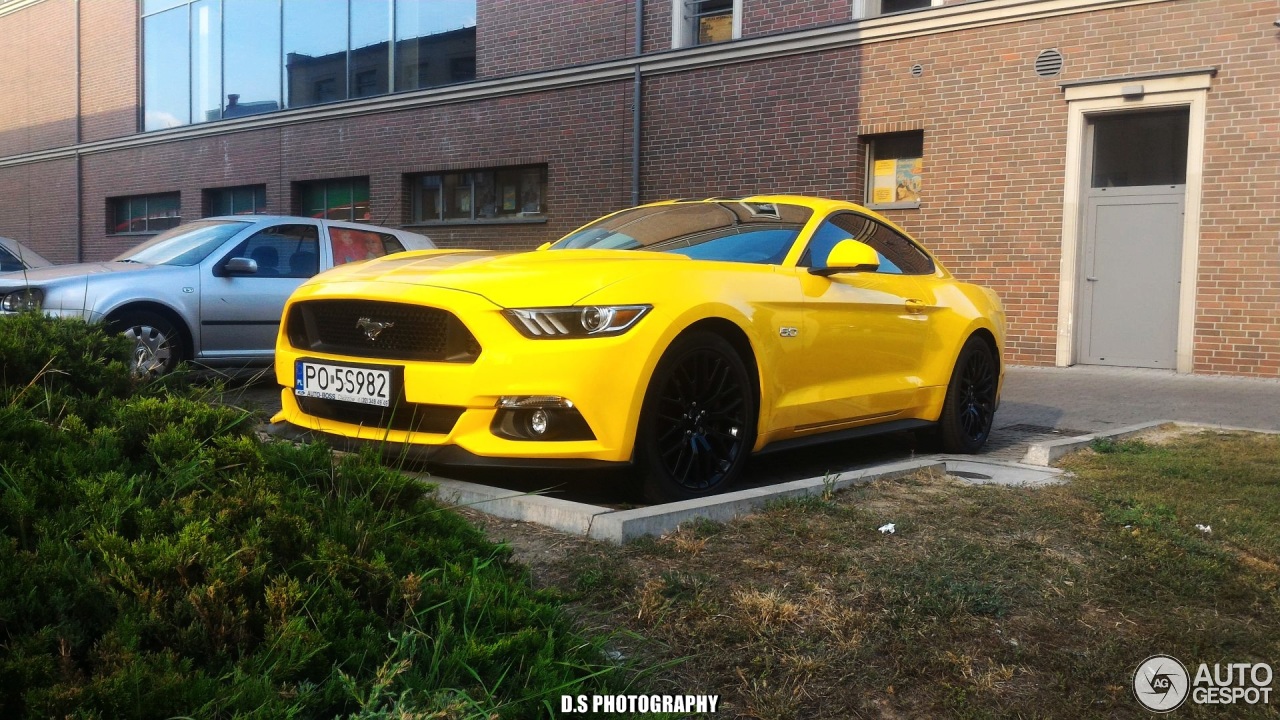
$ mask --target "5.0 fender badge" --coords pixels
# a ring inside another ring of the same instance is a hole
[[[782,337],[798,337],[798,328],[793,327],[784,326],[779,328],[779,335]]]

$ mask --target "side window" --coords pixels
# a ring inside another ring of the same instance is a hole
[[[872,221],[864,217],[848,213],[844,213],[827,218],[815,231],[804,254],[799,261],[800,267],[825,267],[827,258],[830,252],[839,241],[850,238],[864,242],[871,233]]]
[[[404,251],[404,247],[394,235],[365,230],[329,226],[329,232],[334,266],[381,257],[385,255]]]
[[[24,265],[12,254],[6,248],[0,247],[0,272],[5,272],[18,271],[24,269]]]
[[[257,262],[258,271],[255,277],[309,278],[319,271],[319,244],[317,227],[309,224],[275,225],[254,234],[227,257],[246,257]]]
[[[879,272],[892,272],[913,275],[931,274],[935,270],[933,260],[910,240],[888,227],[879,223],[873,223],[873,232],[864,242],[874,248],[880,256],[881,264]],[[892,266],[892,270],[885,269]]]
[[[805,253],[798,264],[802,267],[825,267],[826,259],[834,245],[841,240],[850,238],[866,243],[878,252],[880,261],[879,274],[931,274],[934,270],[932,259],[912,242],[888,227],[866,217],[851,213],[842,213],[829,218],[821,224],[814,234]]]

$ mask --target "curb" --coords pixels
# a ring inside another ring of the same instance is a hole
[[[1026,465],[1047,466],[1063,456],[1088,446],[1096,440],[1105,438],[1112,439],[1126,438],[1156,429],[1174,427],[1231,432],[1244,432],[1277,435],[1280,431],[1184,421],[1161,420],[1065,439],[1032,444],[1021,462]]]
[[[1106,438],[1113,439],[1129,437],[1160,428],[1174,426],[1179,423],[1168,420],[1159,420],[1081,436],[1032,444],[1021,462],[1025,464],[1046,467],[1062,456],[1089,446],[1096,440]]]
[[[620,545],[646,535],[659,535],[673,531],[682,523],[699,517],[722,522],[753,513],[771,502],[787,498],[812,496],[879,479],[892,479],[913,474],[923,469],[946,469],[946,463],[935,459],[918,459],[845,472],[832,476],[816,477],[763,487],[746,489],[705,498],[627,510],[618,510],[529,493],[524,493],[419,473],[405,473],[424,483],[435,486],[435,495],[444,503],[469,507],[500,518],[537,523],[554,529]]]

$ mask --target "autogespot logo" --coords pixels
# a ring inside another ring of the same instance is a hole
[[[1133,679],[1133,689],[1136,697],[1143,706],[1152,711],[1161,713],[1173,711],[1187,700],[1190,678],[1185,667],[1179,660],[1167,655],[1155,655],[1148,658],[1138,667]]]

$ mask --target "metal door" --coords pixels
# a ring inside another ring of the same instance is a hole
[[[238,245],[234,250],[212,263],[201,284],[201,359],[213,360],[235,358],[268,360],[272,357],[284,303],[292,292],[308,278],[316,274],[320,267],[319,224],[294,222],[266,227]],[[245,257],[255,261],[258,271],[245,275],[231,275],[221,270],[232,257]]]
[[[1080,363],[1173,369],[1176,365],[1185,191],[1187,112],[1185,108],[1101,117],[1091,122],[1091,181],[1084,198],[1083,249],[1080,266]]]

